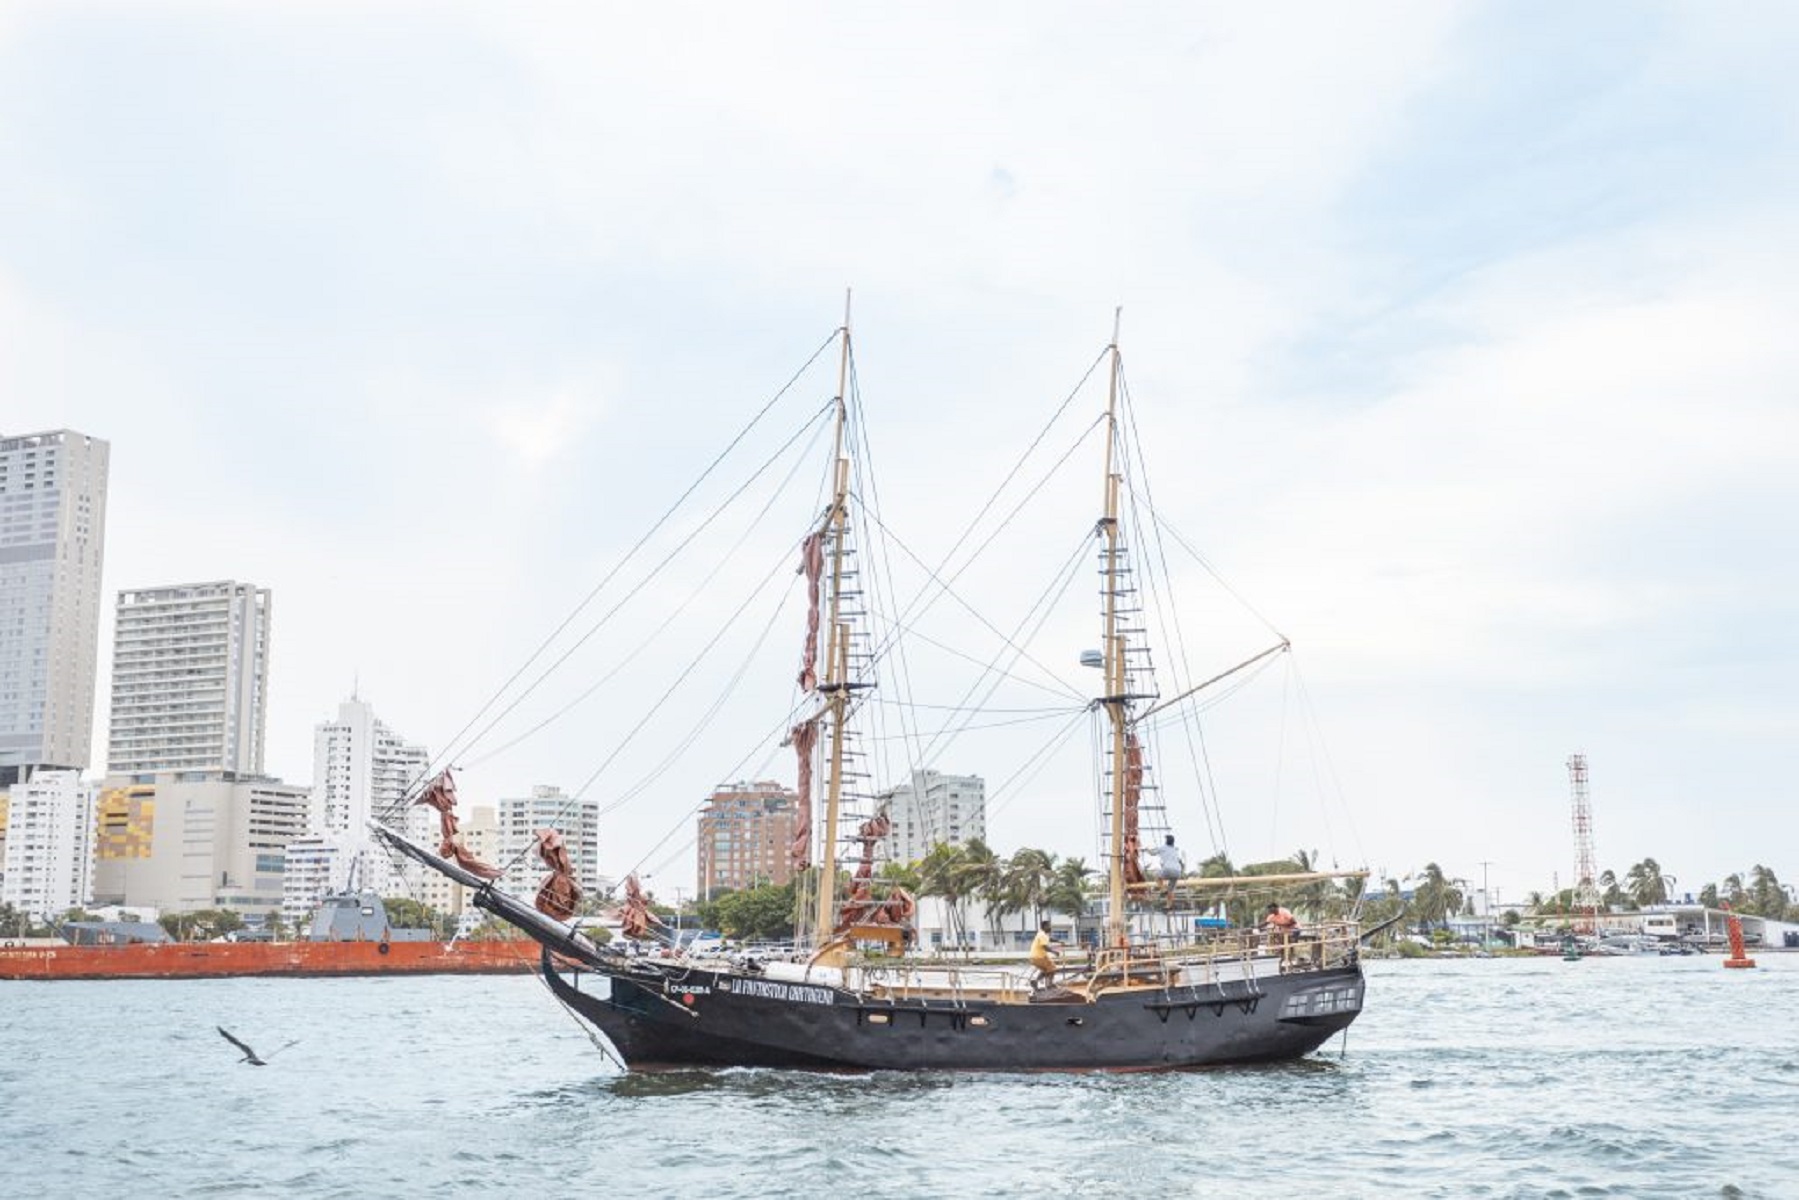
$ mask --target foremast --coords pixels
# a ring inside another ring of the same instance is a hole
[[[849,673],[850,632],[842,611],[845,551],[847,540],[850,463],[846,452],[848,375],[851,347],[849,299],[846,295],[845,316],[841,332],[840,367],[835,407],[832,499],[817,532],[823,534],[830,549],[828,603],[824,670],[816,688],[822,700],[819,716],[828,717],[829,739],[826,751],[829,766],[826,772],[824,828],[819,860],[814,935],[820,944],[830,937],[835,924],[838,841],[847,719],[850,698]]]

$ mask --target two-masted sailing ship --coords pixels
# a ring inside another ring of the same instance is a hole
[[[858,823],[845,808],[846,739],[858,709],[872,689],[879,654],[852,651],[853,568],[846,563],[858,508],[846,428],[851,357],[848,321],[841,338],[829,497],[797,543],[809,599],[801,679],[808,703],[788,737],[798,759],[799,824],[793,861],[818,883],[804,908],[797,954],[733,959],[668,947],[635,953],[631,939],[652,939],[655,923],[635,876],[626,880],[620,917],[626,938],[598,945],[574,918],[577,890],[554,832],[542,839],[550,877],[533,901],[509,894],[494,883],[500,873],[465,852],[456,834],[453,787],[443,774],[419,798],[442,813],[443,839],[436,851],[383,826],[377,831],[394,849],[471,888],[475,904],[541,943],[541,972],[555,994],[608,1039],[625,1065],[639,1069],[724,1065],[840,1069],[1116,1070],[1171,1069],[1298,1057],[1318,1047],[1359,1015],[1365,994],[1356,923],[1312,913],[1298,932],[1193,921],[1154,923],[1164,903],[1161,883],[1147,880],[1139,860],[1145,719],[1195,691],[1163,701],[1144,680],[1138,630],[1127,620],[1120,427],[1121,367],[1116,334],[1103,357],[1111,373],[1102,425],[1106,444],[1103,507],[1094,528],[1102,582],[1101,651],[1102,686],[1089,705],[1102,722],[1101,806],[1106,890],[1092,905],[1103,917],[1103,937],[1046,979],[1024,962],[932,953],[917,943],[914,897],[872,872],[872,849],[885,831],[883,812]],[[1317,883],[1325,874],[1272,879],[1186,878],[1178,885],[1184,895],[1218,898],[1252,886]]]

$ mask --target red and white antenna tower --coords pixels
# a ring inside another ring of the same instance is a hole
[[[1572,817],[1576,862],[1573,906],[1576,911],[1584,910],[1588,916],[1583,928],[1577,924],[1580,932],[1596,932],[1597,912],[1601,899],[1597,886],[1597,872],[1592,830],[1593,822],[1588,790],[1588,776],[1586,758],[1581,754],[1574,754],[1567,760],[1572,794]]]

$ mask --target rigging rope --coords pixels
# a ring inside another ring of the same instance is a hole
[[[648,636],[638,641],[622,660],[575,698],[534,726],[507,742],[464,765],[477,766],[514,747],[568,713],[612,680],[651,646],[697,600],[711,595],[710,585],[732,561],[793,479],[802,459],[797,459],[795,465],[732,546],[716,560],[711,570],[663,620]],[[613,612],[636,596],[654,576],[654,571],[634,588]],[[815,416],[813,446],[827,426]],[[664,566],[691,541],[691,537],[664,560]],[[797,439],[797,435],[781,448],[784,452]],[[693,532],[695,537],[707,524],[703,523]],[[740,488],[726,503],[742,493]],[[569,653],[580,646],[579,641]],[[587,636],[598,630],[597,626]]]
[[[735,435],[704,470],[627,552],[625,556],[589,592],[518,668],[475,713],[404,791],[409,795],[425,780],[454,760],[457,744],[548,649],[587,607],[649,542],[773,408],[807,372],[838,336],[835,330],[815,350],[793,375]]]

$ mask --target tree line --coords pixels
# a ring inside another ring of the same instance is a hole
[[[917,896],[943,899],[947,922],[946,939],[956,944],[967,941],[976,904],[985,913],[990,932],[1000,933],[1007,918],[1027,913],[1032,924],[1056,913],[1077,918],[1088,914],[1101,891],[1100,872],[1078,856],[1063,858],[1045,849],[1026,847],[1004,856],[977,837],[962,845],[938,844],[919,861],[886,864],[877,875],[879,881],[904,887]],[[782,941],[794,936],[799,898],[811,893],[812,874],[807,874],[784,885],[767,883],[694,901],[691,909],[703,924],[738,940]],[[1360,880],[1320,880],[1296,885],[1234,890],[1213,902],[1234,924],[1247,925],[1257,922],[1260,906],[1273,899],[1314,919],[1344,917],[1361,893]],[[1236,866],[1223,853],[1206,858],[1193,873],[1212,878],[1309,873],[1318,869],[1316,851],[1299,850],[1287,858]]]
[[[1746,873],[1731,873],[1720,883],[1706,883],[1697,893],[1696,902],[1711,908],[1728,907],[1734,911],[1779,920],[1799,921],[1799,903],[1790,887],[1781,883],[1774,869],[1758,863]],[[1613,870],[1602,871],[1595,883],[1601,905],[1610,910],[1634,910],[1672,901],[1677,878],[1664,872],[1656,858],[1647,858],[1631,866],[1621,879]],[[1540,913],[1557,914],[1578,911],[1576,889],[1569,888],[1550,894],[1531,892],[1526,899],[1527,906]]]

